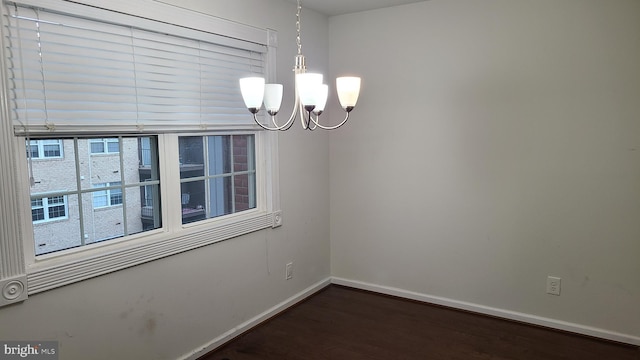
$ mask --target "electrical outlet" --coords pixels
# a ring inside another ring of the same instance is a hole
[[[548,276],[547,280],[547,284],[546,291],[549,294],[556,295],[560,296],[561,286],[561,278],[556,277]]]
[[[293,262],[291,262],[286,264],[286,269],[285,273],[286,275],[285,279],[288,280],[293,278]]]

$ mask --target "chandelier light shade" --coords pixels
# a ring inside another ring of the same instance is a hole
[[[265,91],[265,79],[258,77],[248,77],[240,79],[241,92],[246,106],[250,112],[255,113],[259,110],[262,105],[263,100]]]
[[[341,77],[336,79],[336,84],[339,100],[341,105],[345,111],[351,111],[355,106],[357,102],[359,94],[361,81],[359,77]]]
[[[282,102],[283,92],[283,84],[265,84],[265,95],[264,102],[265,108],[270,115],[275,115],[279,110]]]
[[[300,21],[301,1],[297,0],[296,24],[297,30],[297,54],[295,58],[294,74],[294,106],[290,117],[286,122],[279,124],[276,118],[281,106],[283,94],[283,84],[265,84],[265,79],[260,77],[249,77],[240,79],[240,88],[246,107],[253,116],[256,123],[266,130],[288,130],[299,115],[303,129],[313,130],[317,128],[328,130],[337,129],[346,123],[350,113],[355,107],[359,96],[361,80],[359,77],[340,77],[336,79],[336,89],[341,106],[346,113],[344,119],[336,125],[330,126],[322,125],[319,120],[321,115],[324,111],[327,101],[329,89],[328,85],[323,84],[323,75],[318,73],[306,73],[306,61],[301,51]],[[259,121],[257,115],[263,105],[270,119],[270,125],[265,125]]]

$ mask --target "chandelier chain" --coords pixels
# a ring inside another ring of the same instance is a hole
[[[298,55],[301,55],[301,46],[302,48],[301,41],[301,24],[300,17],[302,7],[301,6],[301,1],[299,0],[297,2],[296,28],[297,30],[296,44],[297,42],[297,51]]]

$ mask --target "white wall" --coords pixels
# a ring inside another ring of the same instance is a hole
[[[567,322],[640,339],[640,37],[640,2],[635,0],[432,0],[415,4],[330,18],[330,67],[334,76],[352,69],[364,78],[360,102],[344,130],[330,134],[331,251],[332,275],[354,281]],[[547,275],[562,277],[561,297],[545,294]]]
[[[322,133],[309,134],[296,130],[279,135],[280,159],[281,197],[284,225],[167,258],[32,296],[24,303],[0,308],[0,340],[60,340],[60,359],[175,359],[204,345],[215,338],[309,287],[329,277],[330,273],[329,247],[328,136]],[[171,0],[174,4],[238,22],[277,30],[279,35],[278,62],[278,79],[285,84],[285,93],[289,95],[283,109],[291,106],[293,56],[295,52],[295,4],[277,0],[193,1]],[[328,70],[328,21],[326,17],[307,10],[304,14],[306,36],[305,47],[311,65],[320,70]],[[294,279],[284,280],[285,263],[294,260]]]

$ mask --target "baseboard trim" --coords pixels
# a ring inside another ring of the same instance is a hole
[[[316,283],[278,304],[258,315],[250,319],[215,338],[198,349],[190,352],[179,358],[179,360],[195,360],[203,356],[250,329],[294,305],[312,295],[331,284],[331,278],[327,278]]]
[[[415,292],[402,289],[336,277],[331,277],[331,283],[333,284],[395,296],[399,297],[473,312],[507,319],[531,324],[570,332],[604,339],[633,345],[640,346],[640,337],[630,335],[593,327],[522,313],[497,308],[425,294]]]

